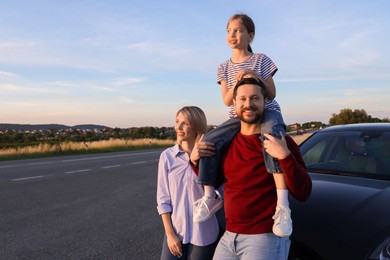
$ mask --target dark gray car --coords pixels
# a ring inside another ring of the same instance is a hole
[[[290,205],[292,210],[293,226],[292,242],[289,259],[390,259],[390,123],[364,123],[329,127],[318,131],[300,145],[302,155],[313,182],[313,188],[309,200],[303,203],[290,198]]]

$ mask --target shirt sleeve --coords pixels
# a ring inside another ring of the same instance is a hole
[[[292,196],[298,200],[303,201],[307,200],[309,198],[312,188],[312,182],[310,177],[307,171],[304,161],[302,157],[298,146],[290,136],[286,136],[286,140],[288,147],[291,152],[289,156],[282,160],[279,160],[280,165],[281,165],[289,192]]]
[[[172,207],[170,197],[169,182],[168,177],[169,169],[168,164],[169,162],[165,153],[162,153],[160,156],[158,168],[157,190],[157,210],[160,215],[164,213],[171,212],[172,212]]]
[[[276,65],[274,63],[267,55],[263,54],[262,54],[263,56],[261,62],[261,66],[260,70],[261,72],[261,76],[264,80],[271,76],[272,78],[278,69]]]
[[[225,68],[224,64],[220,64],[217,69],[217,83],[220,84],[221,84],[221,81],[227,81],[225,76],[225,72],[223,71],[225,71],[224,66]]]

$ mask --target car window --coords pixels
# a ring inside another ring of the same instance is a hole
[[[321,161],[321,156],[323,151],[324,151],[327,141],[332,137],[328,137],[321,140],[319,140],[319,142],[314,144],[304,155],[303,153],[303,158],[307,166],[308,165],[312,165],[317,163]]]
[[[317,133],[302,144],[301,149],[302,156],[309,171],[316,172],[343,173],[347,174],[370,175],[374,177],[378,175],[386,175],[390,176],[390,132],[383,132],[373,131],[369,132],[353,131],[347,132],[331,132]]]

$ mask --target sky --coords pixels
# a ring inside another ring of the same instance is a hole
[[[252,44],[254,52],[264,53],[271,58],[278,67],[278,71],[273,77],[277,92],[276,98],[282,109],[282,113],[286,124],[320,121],[327,124],[334,113],[338,114],[341,109],[363,109],[370,115],[381,119],[390,117],[390,1],[386,0],[299,0],[295,1],[279,0],[200,0],[194,1],[172,0],[151,1],[139,0],[33,0],[0,0],[0,123],[39,124],[57,123],[71,126],[81,124],[95,124],[122,128],[148,126],[174,126],[176,112],[183,106],[192,105],[198,106],[204,110],[210,125],[218,125],[227,119],[228,109],[222,102],[221,90],[216,80],[217,66],[230,58],[232,53],[226,42],[226,27],[228,19],[235,13],[245,13],[253,19],[256,25],[255,39]]]

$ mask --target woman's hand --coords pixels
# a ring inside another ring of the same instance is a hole
[[[182,257],[182,251],[181,242],[176,235],[172,234],[172,235],[167,236],[167,242],[170,252],[175,256],[180,257],[178,258]]]
[[[195,143],[194,147],[191,153],[190,158],[191,162],[196,166],[197,166],[200,158],[214,155],[214,144],[210,142],[203,142],[202,140],[204,136],[204,133],[199,139],[199,141]]]

